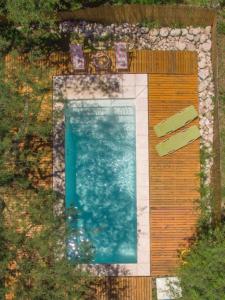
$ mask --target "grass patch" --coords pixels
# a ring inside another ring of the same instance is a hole
[[[160,28],[161,26],[159,21],[157,20],[152,20],[144,19],[140,22],[140,26],[142,27],[146,27],[150,29],[156,28]]]

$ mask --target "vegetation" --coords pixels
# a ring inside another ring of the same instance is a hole
[[[144,19],[141,23],[140,21],[140,26],[147,27],[150,29],[156,28],[160,28],[160,22],[155,20],[153,21],[147,20],[149,19]]]
[[[65,6],[58,0],[38,1],[7,1],[0,1],[0,13],[7,17],[8,22],[0,24],[0,90],[0,117],[1,121],[0,128],[0,215],[0,299],[4,299],[6,294],[12,296],[16,299],[38,300],[53,299],[86,299],[92,279],[88,274],[81,270],[78,264],[69,260],[66,246],[69,237],[80,234],[66,225],[69,216],[76,218],[76,212],[59,209],[62,205],[62,195],[53,193],[51,185],[51,151],[52,145],[51,84],[51,76],[54,66],[46,62],[51,52],[61,47],[62,41],[55,18],[55,12]],[[82,261],[90,259],[81,249],[79,255]]]
[[[217,299],[225,299],[225,284],[224,271],[225,263],[224,259],[225,253],[225,224],[224,211],[222,214],[222,222],[216,226],[209,221],[212,220],[212,214],[207,203],[214,201],[211,188],[201,185],[201,200],[202,198],[201,216],[199,224],[199,231],[194,243],[183,257],[183,264],[178,271],[177,274],[180,279],[180,284],[182,288],[182,300],[191,299],[196,300],[202,299],[206,300]],[[224,207],[225,188],[225,122],[225,111],[224,107],[225,103],[224,77],[225,71],[224,48],[225,46],[225,32],[224,28],[225,24],[225,11],[220,11],[218,18],[218,59],[219,63],[218,76],[218,89],[220,109],[220,124],[221,164],[222,176],[223,198],[222,206]],[[202,163],[208,157],[206,152],[202,154]],[[200,177],[204,180],[204,174]],[[208,202],[204,200],[208,198]]]
[[[97,0],[93,1],[89,0],[91,1],[81,1],[81,6],[85,7],[96,6],[103,4],[114,4],[118,5],[125,4],[149,4],[153,5],[158,4],[184,4],[202,6],[211,7],[215,7],[222,6],[225,4],[224,0],[115,0],[107,1],[101,0],[103,1]]]
[[[224,228],[215,230],[210,234],[206,235],[199,240],[192,248],[188,253],[184,259],[184,265],[179,269],[178,275],[181,280],[182,296],[182,300],[190,300],[188,299],[196,300],[205,299],[203,300],[221,299],[221,300],[225,299],[225,275],[224,271],[225,263],[224,255],[225,243],[224,234],[225,236],[225,226]]]

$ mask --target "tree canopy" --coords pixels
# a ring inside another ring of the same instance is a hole
[[[52,65],[40,62],[47,60],[50,53],[56,48],[60,48],[61,37],[54,14],[69,3],[56,0],[42,1],[13,1],[0,1],[0,14],[7,16],[7,22],[0,23],[0,117],[1,121],[0,128],[0,215],[0,299],[4,298],[7,293],[17,299],[61,299],[85,299],[93,279],[74,262],[69,259],[66,245],[71,234],[78,235],[79,233],[67,225],[68,217],[72,215],[76,218],[76,212],[58,208],[62,203],[62,195],[53,192],[51,183],[52,173],[51,151],[52,147],[52,116],[51,112],[52,102],[51,87]]]
[[[179,270],[178,275],[181,280],[182,296],[182,300],[187,300],[191,299],[194,300],[205,299],[203,300],[221,299],[221,300],[225,299],[225,275],[224,271],[225,265],[225,238],[224,240],[225,232],[225,228],[213,231],[210,235],[205,236],[196,243],[187,254],[184,259],[184,263]]]

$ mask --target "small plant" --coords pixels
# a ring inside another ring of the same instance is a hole
[[[156,282],[156,278],[152,278],[152,300],[157,300],[157,295]]]
[[[84,36],[84,35],[74,32],[72,32],[70,38],[70,43],[73,44],[84,44],[85,37]]]
[[[176,22],[172,22],[170,26],[172,28],[182,28],[187,27],[180,21],[174,21]]]
[[[156,28],[160,28],[160,22],[157,20],[152,20],[144,19],[140,22],[140,26],[142,27],[146,27],[150,29]]]
[[[77,44],[82,45],[85,52],[88,52],[95,49],[93,43],[93,37],[91,36],[85,35],[80,33],[72,32],[70,38],[70,44],[75,45],[73,44]]]
[[[94,35],[93,40],[93,45],[95,48],[99,48],[100,46],[100,48],[109,49],[112,45],[113,38],[112,34],[108,32],[105,32],[99,35]]]
[[[221,34],[225,35],[225,21],[222,21],[218,22],[218,24],[217,29],[219,34]]]
[[[112,38],[112,34],[109,33],[109,32],[106,32],[102,33],[102,34],[98,36],[98,40],[101,41],[105,42],[106,41],[110,40]]]
[[[200,177],[200,190],[199,188],[200,198],[199,205],[201,213],[200,217],[198,221],[198,231],[199,233],[203,232],[208,231],[211,225],[212,221],[212,208],[214,201],[213,192],[212,187],[208,184],[206,183],[207,177],[205,173],[205,166],[208,160],[212,159],[213,154],[208,151],[206,147],[202,147],[200,153],[200,158],[201,170],[199,175]]]

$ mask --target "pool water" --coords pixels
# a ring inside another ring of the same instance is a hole
[[[65,163],[66,185],[66,208],[72,207],[77,209],[78,217],[70,222],[70,226],[74,226],[79,231],[79,236],[72,236],[68,244],[70,256],[79,257],[82,247],[88,244],[92,259],[91,263],[109,264],[122,263],[137,263],[137,225],[136,202],[136,152],[135,129],[135,108],[132,100],[115,100],[79,100],[70,101],[65,109]]]

